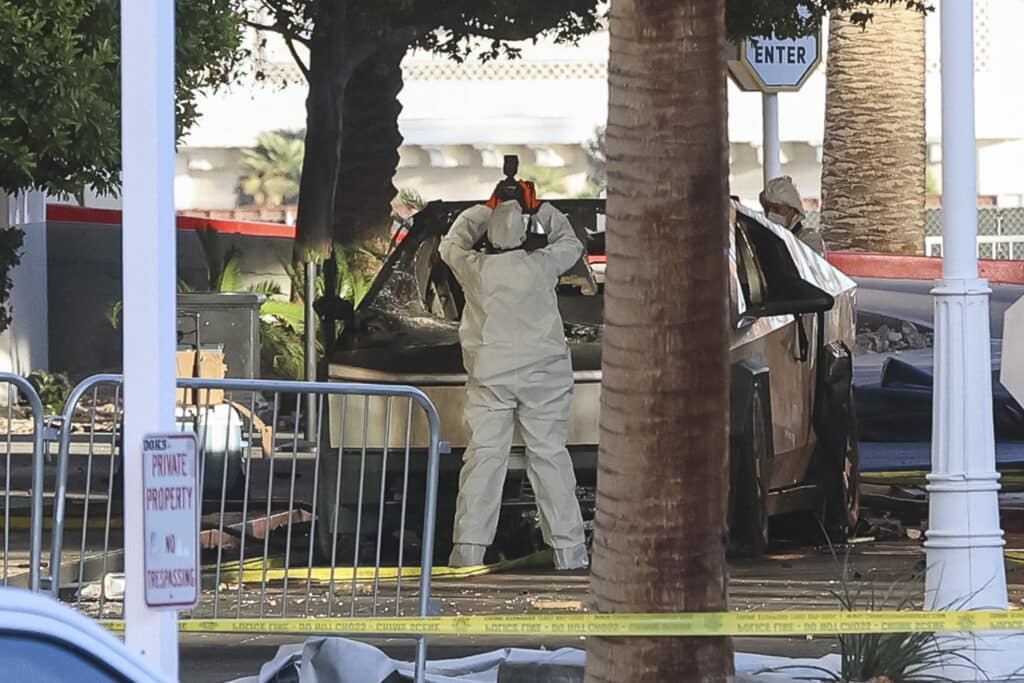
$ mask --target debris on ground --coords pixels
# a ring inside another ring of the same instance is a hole
[[[934,341],[934,333],[930,331],[922,331],[915,325],[907,321],[898,322],[893,321],[891,325],[886,323],[878,325],[867,323],[858,326],[856,341],[857,351],[863,353],[885,353],[897,351],[905,351],[932,348]]]

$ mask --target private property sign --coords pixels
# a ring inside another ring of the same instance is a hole
[[[728,61],[729,73],[740,88],[747,91],[758,91],[767,93],[799,90],[821,61],[821,30],[814,34],[796,39],[779,39],[773,36],[760,36],[746,39],[736,46]]]
[[[188,608],[197,605],[199,594],[200,564],[199,548],[200,488],[196,438],[194,434],[173,433],[146,435],[143,442],[143,470],[145,602],[152,608]]]

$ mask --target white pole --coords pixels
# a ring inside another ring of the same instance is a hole
[[[762,93],[763,121],[763,138],[762,142],[764,186],[767,186],[768,181],[782,175],[780,143],[778,97],[777,93]]]
[[[174,680],[178,679],[177,612],[152,610],[145,603],[144,548],[141,452],[144,433],[173,431],[175,399],[176,299],[176,250],[173,187],[175,127],[174,110],[174,0],[121,0],[121,42],[123,209],[124,393],[125,415],[122,448],[124,459],[124,534],[126,586],[125,602],[126,644]]]
[[[935,382],[933,408],[932,471],[928,478],[929,512],[925,605],[927,609],[1007,609],[1007,591],[998,503],[999,477],[995,468],[990,349],[989,294],[988,282],[978,278],[976,160],[974,105],[973,0],[954,0],[941,2],[942,151],[943,155],[943,276],[933,291],[935,299]],[[990,641],[986,654],[978,653],[980,659],[996,662],[1000,645]],[[989,676],[998,673],[986,666]]]

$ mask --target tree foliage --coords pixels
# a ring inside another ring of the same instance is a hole
[[[407,51],[420,48],[460,61],[475,55],[483,60],[520,54],[516,42],[544,35],[569,44],[600,27],[602,11],[596,0],[552,0],[543,4],[528,0],[386,0],[371,3],[343,0],[328,3],[311,0],[260,0],[255,8],[246,0],[235,0],[239,12],[247,12],[248,25],[282,35],[310,85],[307,112],[306,154],[300,196],[296,252],[326,254],[333,242],[349,243],[372,236],[374,227],[384,227],[390,215],[390,204],[397,192],[392,182],[402,139],[396,124],[401,107],[396,98],[402,86],[400,63]]]
[[[119,65],[120,33],[118,0],[0,0],[0,190],[12,193],[35,188],[54,193],[79,194],[87,185],[102,193],[115,193],[119,183],[120,159],[120,82]],[[240,20],[230,0],[177,0],[176,35],[176,117],[179,137],[198,119],[196,100],[199,89],[218,86],[229,79],[240,55]]]
[[[304,151],[304,142],[301,135],[284,132],[271,132],[258,135],[256,148],[244,150],[242,154],[242,164],[244,171],[240,184],[242,194],[252,198],[253,203],[263,206],[276,206],[295,203],[298,197]]]
[[[866,28],[875,16],[871,8],[878,6],[885,7],[903,5],[910,9],[923,12],[932,11],[932,2],[919,0],[726,0],[726,14],[727,34],[732,39],[774,34],[781,38],[791,38],[816,32],[831,12],[836,11],[844,15],[851,23]],[[802,13],[797,9],[803,6],[807,11]]]
[[[587,172],[588,183],[595,188],[598,194],[607,189],[607,165],[606,142],[606,126],[599,126],[594,133],[594,137],[586,142]]]
[[[402,140],[396,126],[400,108],[396,98],[401,86],[400,61],[409,49],[422,49],[459,61],[475,56],[481,60],[520,56],[520,42],[547,36],[568,44],[603,26],[607,3],[596,0],[379,0],[375,2],[298,0],[233,0],[252,28],[281,34],[311,86],[307,106],[307,154],[299,207],[297,252],[325,252],[333,239],[343,243],[367,237],[366,226],[376,225],[389,215],[388,207],[397,192],[392,180],[398,162],[397,149]],[[904,3],[923,12],[930,7],[920,0],[727,0],[727,34],[734,38],[774,33],[783,38],[816,30],[831,10],[843,11],[856,25],[867,26],[872,18],[871,7]],[[796,10],[801,3],[811,11],[802,15]]]
[[[518,56],[520,49],[512,43],[535,38],[543,34],[551,35],[560,42],[574,43],[583,36],[599,28],[602,14],[597,0],[556,0],[544,3],[524,0],[379,0],[373,3],[337,0],[332,4],[342,9],[332,16],[342,17],[331,29],[372,43],[397,42],[411,49],[423,49],[461,61],[476,53],[485,60],[501,56]],[[290,43],[309,45],[318,22],[328,15],[323,4],[315,0],[260,0],[255,8],[248,0],[235,0],[237,11],[247,14],[249,26],[280,34]],[[296,50],[295,55],[304,71],[309,71]]]

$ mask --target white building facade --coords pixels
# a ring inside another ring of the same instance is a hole
[[[425,199],[471,199],[487,195],[500,175],[502,154],[519,154],[524,176],[535,171],[560,181],[562,195],[575,196],[588,191],[586,148],[606,119],[608,35],[599,32],[574,47],[544,43],[523,45],[522,59],[458,64],[429,54],[414,54],[405,59],[400,128],[404,138],[395,185],[418,192]],[[275,130],[299,130],[305,127],[306,86],[285,49],[266,49],[264,67],[288,81],[230,87],[200,100],[201,118],[178,151],[175,185],[177,209],[230,211],[238,205],[241,149],[254,146],[259,133]],[[1005,206],[1024,206],[1024,90],[1016,86],[1018,27],[1024,24],[1024,0],[975,0],[978,161],[978,192],[989,203]],[[820,166],[824,119],[825,69],[822,65],[799,93],[780,94],[780,128],[783,173],[793,176],[803,196],[812,201],[820,195]],[[751,203],[761,187],[761,95],[741,92],[729,84],[730,191]],[[927,18],[927,130],[929,171],[935,191],[940,191],[941,139],[938,18],[934,13]],[[90,206],[116,208],[117,200],[89,197]],[[283,218],[289,220],[294,212],[284,211]]]

